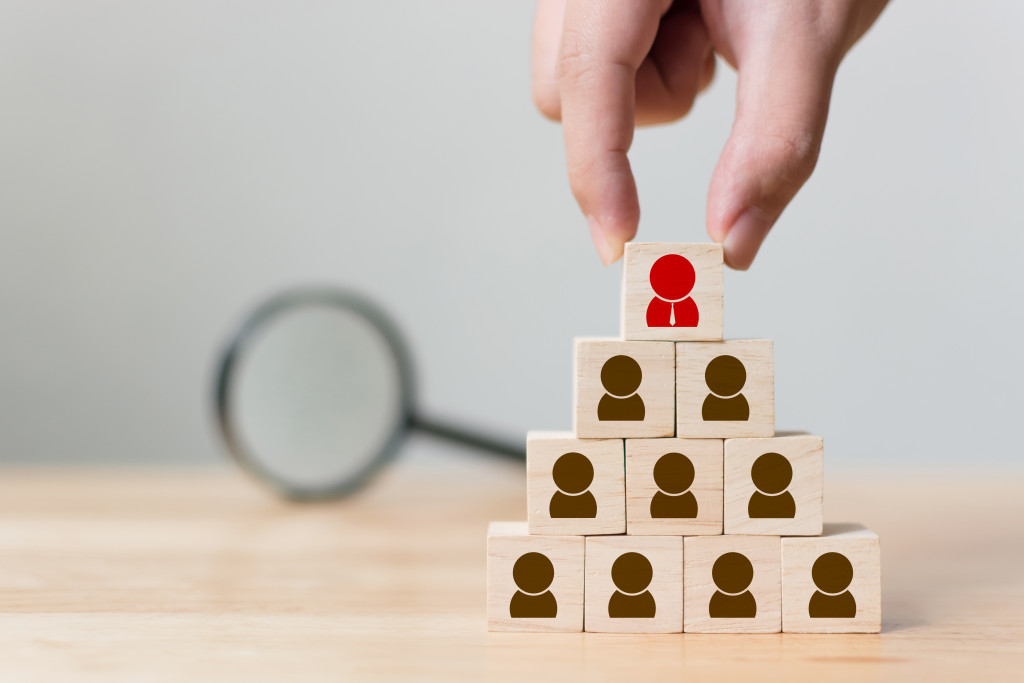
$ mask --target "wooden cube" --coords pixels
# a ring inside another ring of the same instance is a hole
[[[791,535],[820,535],[822,531],[823,441],[820,437],[804,434],[782,434],[771,438],[742,438],[725,440],[725,514],[724,529],[727,534]]]
[[[673,536],[609,536],[586,538],[585,631],[598,632],[637,633],[678,633],[682,631],[683,605],[683,555],[682,538]]]
[[[631,342],[595,339],[576,339],[575,344],[575,388],[574,395],[575,435],[580,438],[633,438],[674,436],[675,430],[675,352],[671,342]]]
[[[677,437],[684,438],[770,437],[774,435],[774,415],[773,346],[771,340],[731,340],[722,342],[685,342],[677,344],[676,375]]]
[[[626,243],[624,259],[622,298],[622,329],[624,340],[692,341],[697,340],[721,340],[723,336],[723,251],[722,245],[706,243],[691,244],[673,243]]]
[[[664,438],[660,439],[630,439],[626,441],[626,481],[627,533],[633,535],[713,535],[723,533],[723,440],[711,440]]]
[[[487,537],[487,605],[488,629],[492,631],[581,632],[583,625],[585,544],[582,536],[528,536],[526,522],[491,522]]]
[[[534,534],[567,535],[620,534],[625,532],[624,442],[620,439],[576,439],[570,432],[530,432],[527,436],[527,496],[529,533]]]
[[[778,633],[781,629],[781,541],[780,537],[733,535],[717,536],[696,536],[684,538],[684,631],[696,633]]]
[[[783,594],[783,631],[796,633],[878,633],[881,628],[880,542],[877,535],[859,524],[825,524],[823,537],[782,538]]]

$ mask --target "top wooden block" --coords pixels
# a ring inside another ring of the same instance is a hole
[[[721,245],[706,243],[628,243],[625,248],[622,296],[622,332],[624,340],[667,341],[715,341],[723,339],[723,249]]]

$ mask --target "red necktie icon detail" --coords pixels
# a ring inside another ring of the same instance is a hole
[[[697,327],[699,318],[699,311],[693,299],[689,296],[695,283],[695,271],[691,263],[683,256],[676,254],[669,254],[659,258],[652,267],[650,273],[650,282],[656,296],[649,304],[646,318],[648,327]]]

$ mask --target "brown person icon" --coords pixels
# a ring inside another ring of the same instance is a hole
[[[721,355],[712,360],[707,366],[705,374],[706,383],[710,392],[703,402],[702,416],[705,421],[747,421],[749,417],[749,404],[741,392],[746,380],[746,371],[741,361],[730,355]]]
[[[551,518],[595,518],[597,514],[597,505],[595,497],[588,489],[594,479],[594,469],[590,460],[579,452],[570,452],[564,454],[557,459],[552,468],[552,479],[558,490],[553,494],[549,504],[549,514]]]
[[[654,481],[659,490],[652,497],[650,508],[651,518],[697,518],[698,508],[696,497],[689,489],[693,483],[695,474],[692,462],[688,457],[680,453],[672,452],[661,456],[655,464],[653,470]]]
[[[808,609],[810,618],[856,618],[857,607],[855,599],[848,589],[853,579],[853,565],[846,556],[836,552],[828,552],[821,555],[812,566],[812,579],[817,589],[810,599]]]
[[[598,403],[598,421],[643,421],[645,417],[645,407],[642,398],[636,393],[642,381],[642,371],[639,364],[631,357],[623,355],[612,356],[605,362],[601,371],[601,381],[606,393]]]
[[[518,558],[513,567],[513,579],[518,589],[510,601],[510,617],[515,618],[555,618],[557,614],[557,601],[549,589],[554,577],[554,569],[549,557],[537,552],[528,552]]]
[[[794,518],[796,514],[795,501],[791,493],[786,490],[792,481],[793,472],[791,463],[781,454],[771,452],[758,456],[751,468],[751,478],[756,490],[751,496],[748,505],[748,517],[753,518]]]
[[[654,597],[647,589],[653,577],[653,569],[649,560],[640,553],[628,552],[619,556],[612,565],[611,574],[613,582],[617,590],[609,599],[608,614],[610,618],[654,618],[656,613],[656,603]]]
[[[748,589],[753,577],[753,568],[748,558],[738,552],[728,552],[718,558],[712,568],[712,578],[718,590],[713,595],[709,603],[709,615],[713,618],[754,618],[756,614],[756,600]]]

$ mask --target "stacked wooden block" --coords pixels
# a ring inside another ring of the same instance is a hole
[[[712,244],[629,244],[625,252],[621,340],[578,339],[575,343],[575,429],[573,433],[531,432],[527,438],[528,522],[492,522],[487,539],[488,623],[490,630],[649,633],[847,633],[880,631],[880,548],[878,536],[859,525],[822,523],[823,439],[807,434],[774,432],[773,342],[766,340],[723,341],[723,251]]]

